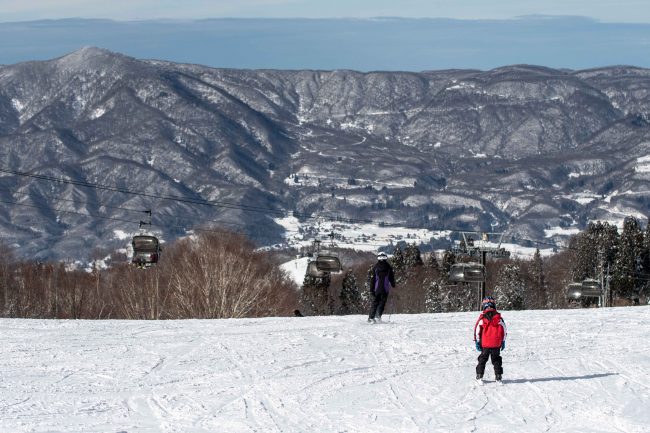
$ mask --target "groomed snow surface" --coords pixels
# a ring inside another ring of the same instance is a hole
[[[650,306],[606,309],[502,312],[510,330],[504,357],[504,385],[495,384],[489,362],[484,386],[473,380],[477,352],[473,350],[472,331],[477,313],[393,315],[387,324],[369,325],[363,316],[171,321],[69,321],[0,319],[0,432],[127,432],[131,433],[158,432],[514,432],[650,432]]]

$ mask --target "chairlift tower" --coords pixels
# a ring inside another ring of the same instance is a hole
[[[494,258],[509,258],[511,253],[501,246],[504,234],[503,232],[490,232],[460,231],[462,238],[458,246],[454,249],[454,253],[461,256],[478,257],[479,261],[478,264],[484,271],[488,255]],[[470,280],[478,282],[478,308],[480,312],[481,300],[485,297],[485,278],[480,279],[474,279]]]

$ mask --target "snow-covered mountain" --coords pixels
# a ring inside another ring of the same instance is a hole
[[[136,232],[144,210],[153,209],[153,229],[168,241],[192,228],[221,224],[246,233],[263,246],[283,241],[284,229],[277,221],[296,214],[305,229],[336,217],[431,230],[476,229],[507,232],[509,241],[535,240],[556,241],[594,219],[617,221],[630,214],[644,219],[649,205],[650,70],[631,67],[614,67],[574,72],[519,64],[487,71],[453,70],[414,73],[396,72],[233,70],[132,58],[97,48],[85,48],[58,59],[0,67],[0,231],[5,242],[17,246],[20,253],[42,257],[79,258],[125,246],[124,234]]]
[[[368,325],[362,316],[166,321],[71,321],[0,319],[0,432],[43,432],[95,433],[116,432],[158,433],[163,432],[204,433],[224,432],[349,433],[469,432],[486,433],[507,431],[520,433],[601,432],[647,433],[650,422],[650,359],[646,344],[650,329],[650,306],[623,308],[502,312],[510,331],[503,356],[504,384],[495,384],[489,362],[482,387],[474,381],[477,354],[471,336],[477,313],[385,315],[386,324]]]

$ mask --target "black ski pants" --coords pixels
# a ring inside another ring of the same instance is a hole
[[[489,357],[490,357],[493,365],[495,374],[503,374],[502,362],[502,358],[500,354],[500,348],[483,348],[480,355],[478,357],[478,364],[476,367],[476,374],[483,376],[486,366]]]
[[[388,296],[388,293],[382,292],[378,294],[373,294],[374,298],[373,299],[372,305],[369,316],[370,319],[378,318],[382,316]]]

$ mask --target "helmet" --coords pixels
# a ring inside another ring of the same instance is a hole
[[[484,297],[481,303],[481,309],[484,310],[491,308],[496,309],[496,303],[495,299],[491,296],[488,296]]]
[[[377,259],[380,260],[387,260],[387,254],[383,252],[379,252],[377,256]]]

